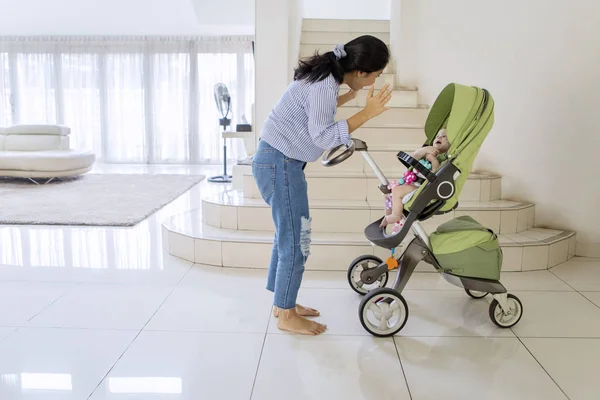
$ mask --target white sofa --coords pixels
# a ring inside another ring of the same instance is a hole
[[[0,176],[9,177],[34,178],[45,178],[50,179],[62,177],[69,177],[83,174],[90,171],[95,161],[95,156],[93,152],[81,150],[70,149],[69,139],[70,128],[58,125],[17,125],[12,127],[0,128]]]

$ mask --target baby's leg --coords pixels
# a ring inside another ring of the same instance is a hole
[[[402,185],[394,188],[392,192],[393,204],[392,213],[386,217],[387,223],[391,224],[400,221],[403,217],[403,205],[402,201],[403,197],[417,189],[417,187],[412,185]]]

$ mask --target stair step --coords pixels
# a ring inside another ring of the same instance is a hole
[[[422,146],[425,140],[425,136],[423,128],[415,128],[409,127],[398,126],[394,127],[380,127],[360,128],[352,134],[352,137],[366,141],[369,147],[369,152],[384,172],[391,171],[392,175],[404,173],[405,167],[397,160],[396,155],[400,150],[411,152]],[[337,171],[354,171],[363,172],[374,178],[372,170],[360,154],[356,153],[351,157],[335,167],[324,167],[319,161],[307,164],[306,171],[313,171],[323,173],[329,173],[334,169]],[[243,175],[245,170],[251,171],[250,165],[233,165],[233,185],[235,189],[243,189]],[[378,154],[383,151],[391,153],[391,156],[387,154]]]
[[[381,193],[378,188],[379,180],[373,175],[357,171],[347,171],[339,170],[335,167],[331,167],[321,172],[311,171],[307,169],[305,174],[308,185],[308,194],[310,199],[332,200],[336,199],[347,200],[381,201]],[[459,201],[491,201],[500,199],[501,183],[501,178],[496,175],[471,173],[460,194]],[[243,177],[242,191],[247,198],[261,198],[253,176],[251,166],[245,166],[242,171]],[[403,172],[403,165],[398,163],[397,175],[383,171],[389,180],[399,178]]]
[[[403,151],[410,154],[422,146],[419,144],[405,145],[398,145],[397,150],[390,150],[387,145],[378,146],[378,145],[369,146],[369,154],[383,172],[388,176],[394,176],[394,179],[402,175],[406,169],[404,165],[396,158],[399,151]],[[312,163],[308,163],[305,169],[305,173],[316,173],[320,176],[329,174],[335,169],[335,174],[339,173],[353,173],[364,174],[368,177],[376,177],[370,166],[359,153],[355,153],[354,155],[337,166],[331,167],[327,167],[322,164],[320,160]]]
[[[415,90],[393,90],[391,98],[387,105],[388,107],[397,108],[419,108],[418,97],[418,92]],[[369,89],[363,89],[358,92],[356,98],[343,105],[342,107],[365,107]],[[340,90],[340,94],[346,94],[347,90],[344,86],[344,90]]]
[[[267,269],[269,265],[273,240],[273,232],[263,231],[237,231],[211,227],[202,223],[202,211],[198,209],[172,217],[163,224],[163,230],[168,239],[169,254],[195,263],[220,266]],[[503,271],[514,271],[547,269],[566,261],[574,256],[575,246],[575,236],[574,232],[537,229],[522,232],[512,240],[509,236],[500,235],[500,240],[504,255]],[[374,254],[384,259],[390,255],[387,250],[373,246],[359,233],[317,233],[311,235],[311,253],[306,265],[306,270],[333,270],[346,271],[351,260],[363,254]],[[431,271],[431,267],[422,263],[417,269]],[[411,239],[407,238],[404,245]]]
[[[364,124],[363,127],[387,127],[402,126],[418,128],[424,128],[427,117],[430,109],[423,107],[419,107],[415,108],[392,108],[388,110]],[[336,120],[347,119],[351,117],[363,109],[360,107],[339,107],[336,114]]]
[[[338,32],[316,31],[304,31],[301,36],[301,44],[305,44],[309,45],[327,43],[344,44],[360,36],[367,35],[373,36],[381,40],[388,45],[390,44],[390,33],[386,32]]]
[[[394,89],[396,84],[395,83],[395,74],[393,73],[385,72],[387,70],[384,70],[384,73],[381,74],[375,81],[374,85],[373,85],[376,90],[378,90],[382,89],[385,85],[389,84],[391,89]],[[348,86],[344,84],[341,85],[342,88],[346,88]]]
[[[471,173],[464,186],[460,194],[459,199],[460,202],[482,202],[500,200],[501,194],[501,179],[499,176],[487,175],[483,175],[479,176]],[[381,198],[381,193],[378,188],[379,184],[379,180],[371,174],[372,177],[368,177],[367,182],[367,201],[379,201]],[[386,172],[386,176],[394,176],[391,174]]]
[[[261,199],[244,198],[243,192],[237,191],[229,191],[202,200],[203,220],[207,225],[219,228],[254,231],[273,231],[274,227],[271,216],[271,211],[267,204]],[[435,217],[422,224],[429,231],[435,230],[440,224],[460,215],[471,215],[486,227],[502,234],[514,234],[534,227],[535,208],[534,204],[501,200],[487,202],[466,202],[460,203],[458,209],[454,212]],[[381,198],[377,201],[343,200],[313,200],[310,204],[310,214],[313,220],[312,227],[312,232],[349,233],[362,233],[368,224],[380,218],[384,213],[384,205]]]
[[[390,20],[373,20],[351,19],[303,19],[302,24],[302,32],[350,32],[355,33],[362,32],[385,33],[390,33]]]
[[[404,90],[401,88],[397,88],[395,84],[395,74],[391,73],[382,73],[375,81],[374,85],[373,85],[376,91],[375,94],[379,90],[383,88],[386,84],[390,84],[390,88],[398,90]],[[340,95],[346,92],[350,89],[346,84],[342,84],[340,90]],[[369,87],[362,89],[368,91]],[[403,89],[406,91],[412,91],[409,89]],[[366,92],[364,95],[364,99],[366,99]]]
[[[396,149],[392,150],[386,145],[369,145],[369,154],[377,164],[382,171],[389,171],[393,174],[403,174],[406,168],[400,162],[397,157],[398,151],[403,151],[407,153],[412,153],[422,146],[421,144],[415,144],[411,145],[407,144],[401,145]],[[371,176],[376,177],[369,166],[360,153],[355,153],[352,157],[346,160],[342,163],[333,167],[324,167],[321,162],[309,163],[304,171],[312,171],[322,173],[326,173],[330,171],[334,168],[341,171],[349,172],[353,171],[358,172],[363,172]]]
[[[363,140],[368,144],[369,149],[376,148],[385,147],[399,151],[405,146],[414,147],[421,147],[426,138],[423,128],[397,128],[375,127],[371,127],[369,128],[360,128],[352,134],[352,137]],[[342,166],[343,164],[338,165]]]

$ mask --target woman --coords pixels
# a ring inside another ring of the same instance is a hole
[[[317,161],[324,151],[350,142],[352,133],[366,122],[388,109],[386,105],[392,96],[387,84],[378,94],[374,95],[372,86],[389,61],[389,50],[381,40],[369,35],[356,38],[345,45],[337,45],[334,50],[300,62],[293,80],[266,120],[257,151],[253,158],[253,175],[263,198],[271,208],[275,229],[275,235],[266,288],[274,293],[274,314],[278,318],[278,329],[304,334],[315,335],[325,332],[326,326],[304,318],[319,315],[318,311],[298,305],[296,301],[310,247],[311,222],[304,169],[306,163]],[[334,121],[337,107],[356,97],[357,91],[371,85],[365,108],[347,120]],[[343,82],[351,88],[350,92],[338,97],[340,86]]]

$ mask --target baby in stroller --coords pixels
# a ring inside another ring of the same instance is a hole
[[[392,192],[386,196],[385,202],[386,214],[381,223],[382,229],[389,224],[395,224],[392,232],[397,233],[402,225],[404,204],[409,201],[420,186],[424,177],[416,171],[411,170],[407,170],[402,178],[397,181],[392,181],[388,187]],[[450,146],[445,128],[441,128],[438,132],[432,146],[425,146],[414,152],[411,156],[416,160],[420,160],[420,162],[433,172],[437,171],[445,159]]]
[[[323,156],[325,166],[335,165],[349,157],[355,150],[361,153],[381,182],[379,188],[386,198],[386,215],[370,223],[364,230],[366,239],[375,246],[391,251],[391,255],[384,261],[371,252],[356,258],[348,268],[348,282],[353,291],[363,296],[358,311],[360,322],[365,330],[377,337],[390,337],[402,330],[408,320],[408,305],[402,294],[415,270],[421,262],[432,265],[449,283],[464,289],[470,297],[482,299],[491,293],[493,299],[489,306],[489,315],[493,323],[501,328],[510,328],[517,324],[523,315],[523,307],[519,299],[508,291],[499,280],[502,271],[503,251],[497,234],[467,215],[455,216],[428,234],[420,223],[436,216],[453,212],[457,207],[460,194],[472,170],[474,160],[483,142],[494,124],[494,100],[486,89],[452,83],[444,88],[431,108],[424,129],[426,146],[411,155],[399,150],[397,158],[408,170],[400,180],[392,185],[368,153],[367,143],[354,138],[344,157],[330,159],[337,149],[331,150]],[[401,221],[399,231],[390,236],[382,226],[392,222],[397,225]],[[392,287],[387,286],[390,270],[398,270]],[[404,242],[410,231],[414,237],[408,242]],[[401,249],[399,257],[395,255],[397,249]]]

